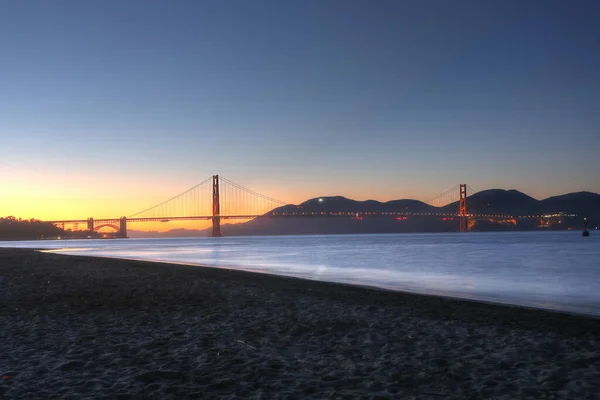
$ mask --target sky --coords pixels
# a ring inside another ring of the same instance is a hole
[[[44,219],[110,217],[133,214],[218,174],[253,190],[292,204],[325,195],[340,195],[361,200],[428,199],[464,181],[477,190],[493,188],[518,189],[538,198],[581,190],[600,192],[600,1],[424,0],[406,1],[304,0],[274,1],[251,0],[116,0],[88,1],[0,0],[0,214]]]

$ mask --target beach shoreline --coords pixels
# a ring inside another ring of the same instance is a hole
[[[503,398],[595,398],[600,391],[600,319],[594,317],[441,297],[218,268],[55,254],[19,249],[0,249],[0,373],[8,377],[0,382],[0,397],[14,398],[68,397],[117,398],[340,398]]]
[[[76,255],[79,257],[98,259],[109,261],[118,260],[146,263],[150,263],[163,266],[186,267],[199,268],[203,270],[208,269],[225,270],[242,273],[242,275],[249,274],[251,278],[256,274],[264,275],[271,278],[278,279],[284,279],[299,280],[303,282],[315,282],[327,285],[333,285],[337,287],[355,288],[379,292],[390,292],[399,295],[409,296],[413,295],[419,297],[434,299],[439,299],[451,302],[466,302],[472,306],[480,304],[491,306],[499,306],[503,308],[516,309],[520,311],[528,310],[537,313],[549,313],[553,316],[559,315],[571,317],[580,317],[586,319],[600,319],[600,314],[588,312],[567,310],[558,308],[518,304],[492,299],[486,299],[475,297],[462,297],[458,294],[454,296],[450,294],[421,292],[407,289],[394,289],[382,286],[343,282],[327,281],[291,275],[278,274],[248,269],[241,267],[237,267],[214,265],[205,265],[198,263],[156,260],[139,258],[100,256]],[[32,250],[50,254],[61,254],[59,249],[38,249],[32,248],[27,250]],[[69,253],[69,257],[74,256]]]

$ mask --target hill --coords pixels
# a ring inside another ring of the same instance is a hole
[[[347,218],[304,218],[267,219],[258,219],[235,225],[223,225],[222,230],[227,235],[262,235],[372,233],[431,232],[448,232],[458,230],[458,223],[454,221],[445,221],[438,217],[421,217],[398,221],[393,218],[366,218],[362,220]],[[491,189],[476,193],[467,199],[468,213],[497,214],[521,216],[565,212],[586,215],[590,218],[591,224],[600,224],[600,195],[588,192],[573,193],[552,197],[541,201],[517,190]],[[382,202],[373,200],[359,201],[340,196],[315,197],[298,205],[289,205],[273,210],[275,212],[348,212],[412,212],[437,213],[442,212],[453,213],[458,210],[458,201],[438,208],[417,200],[405,199]],[[532,229],[537,226],[537,221],[523,221],[523,224],[513,225],[486,223],[478,225],[480,230]],[[568,222],[578,227],[578,218]]]
[[[74,232],[66,231],[51,224],[46,222],[42,222],[34,219],[26,220],[12,216],[0,218],[0,241],[23,240],[33,240],[56,237],[66,237],[88,235],[88,233]]]
[[[373,200],[359,201],[340,196],[328,196],[310,199],[298,205],[287,205],[274,209],[273,212],[283,213],[284,212],[296,212],[300,211],[305,212],[434,212],[439,209],[420,201],[408,199],[394,200],[386,202],[381,202]]]
[[[517,215],[523,215],[538,214],[543,212],[540,201],[526,194],[516,190],[491,189],[478,192],[467,198],[467,205],[468,213],[496,214]],[[458,209],[458,202],[454,202],[442,208],[447,212],[453,212]]]
[[[366,218],[359,220],[344,216],[339,218],[329,217],[322,218],[312,217],[261,218],[238,224],[222,224],[222,230],[225,235],[269,235],[379,233],[429,232],[452,232],[458,230],[458,221],[443,220],[439,217],[409,217],[405,220],[397,220],[393,218]],[[521,216],[563,212],[580,214],[580,217],[573,218],[555,227],[565,229],[569,226],[579,230],[581,223],[581,217],[585,215],[589,218],[591,226],[600,225],[600,194],[588,192],[571,193],[539,200],[517,190],[490,189],[476,193],[467,199],[468,213],[497,214]],[[458,209],[458,201],[438,208],[417,200],[403,199],[384,202],[373,200],[360,201],[340,196],[315,197],[297,205],[287,205],[271,210],[278,213],[364,212],[455,213]],[[177,229],[167,232],[154,232],[130,231],[130,237],[156,237],[209,236],[212,229],[198,230]],[[499,224],[481,221],[474,228],[480,230],[521,230],[536,229],[540,221],[534,220],[520,220],[517,226],[510,224]]]
[[[600,212],[600,194],[582,191],[584,192],[579,192],[546,198],[540,202],[542,213],[554,212],[561,211],[569,213],[578,213],[582,215],[587,215],[592,217]]]

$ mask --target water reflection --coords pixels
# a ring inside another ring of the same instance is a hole
[[[149,260],[239,269],[311,279],[372,286],[394,290],[401,290],[587,313],[600,314],[600,249],[598,236],[592,236],[583,241],[579,232],[523,232],[486,234],[354,235],[211,238],[85,240],[21,242],[0,242],[0,246],[44,248],[57,253]]]

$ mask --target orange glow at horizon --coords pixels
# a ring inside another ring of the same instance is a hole
[[[198,182],[169,181],[165,179],[158,183],[151,181],[149,176],[141,177],[126,175],[116,177],[108,173],[85,174],[74,171],[57,170],[40,172],[21,170],[5,174],[0,193],[0,217],[13,216],[28,219],[51,220],[117,218],[131,215],[141,210],[159,203],[193,186]],[[339,195],[358,200],[373,199],[383,201],[404,198],[428,198],[425,188],[413,187],[414,192],[420,191],[426,193],[422,196],[400,196],[396,188],[388,187],[378,191],[356,185],[352,185],[345,190],[330,187],[324,182],[305,181],[289,183],[268,183],[262,182],[239,182],[243,186],[272,198],[278,199],[289,204],[298,204],[312,198]],[[127,229],[146,231],[155,231],[162,232],[174,229],[204,229],[211,226],[211,221],[172,221],[162,222],[130,223]],[[243,221],[222,220],[222,224],[247,222]]]

